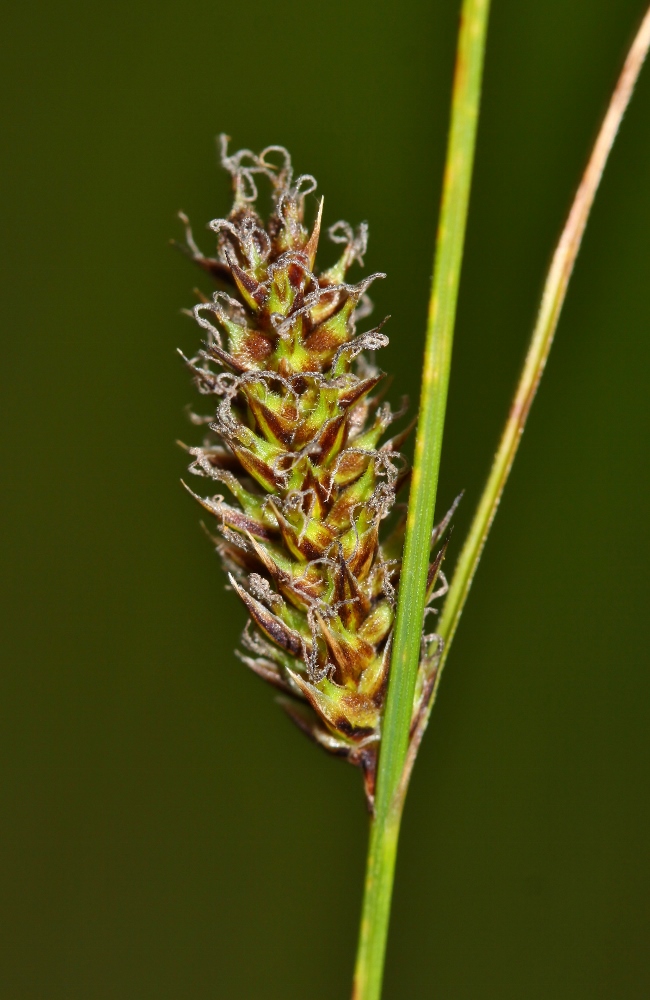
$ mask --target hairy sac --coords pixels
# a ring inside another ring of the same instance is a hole
[[[325,749],[361,767],[370,808],[387,683],[404,526],[403,515],[381,529],[409,472],[399,448],[409,429],[385,440],[385,433],[395,416],[375,392],[384,375],[362,356],[389,343],[380,327],[358,334],[355,326],[372,309],[366,290],[381,274],[373,274],[353,285],[344,280],[352,263],[362,264],[367,238],[365,223],[355,231],[340,221],[328,229],[331,240],[344,246],[338,262],[320,274],[315,264],[321,226],[322,200],[310,230],[304,224],[304,198],[317,187],[311,175],[293,176],[290,157],[282,147],[269,147],[257,156],[246,149],[228,156],[226,136],[221,138],[221,161],[233,179],[234,204],[229,217],[209,223],[218,241],[214,258],[201,254],[186,220],[186,254],[214,278],[220,289],[194,307],[193,315],[204,332],[203,350],[187,362],[200,394],[217,397],[215,416],[191,418],[210,430],[200,447],[190,447],[190,472],[219,483],[219,494],[195,499],[215,518],[219,534],[215,544],[233,587],[249,613],[239,656],[247,666],[281,691],[280,704],[299,727]],[[425,641],[413,712],[414,726],[435,678],[437,655],[426,655],[431,643]],[[266,225],[255,208],[259,178],[271,185],[272,209]],[[430,564],[428,598],[435,597],[444,546]]]

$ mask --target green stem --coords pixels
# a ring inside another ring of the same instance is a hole
[[[646,14],[629,51],[552,260],[544,288],[537,320],[514,398],[493,463],[491,471],[457,564],[437,629],[445,644],[429,706],[411,740],[403,780],[406,787],[439,685],[443,667],[516,454],[532,403],[545,367],[566,294],[568,285],[597,189],[606,163],[650,45],[650,8]]]
[[[489,0],[463,0],[452,100],[451,118],[426,339],[422,390],[394,642],[377,777],[375,816],[371,828],[365,889],[354,985],[354,1000],[379,1000],[381,988],[398,838],[403,801],[400,781],[407,755],[420,650],[427,575],[446,405],[454,326],[476,136]]]

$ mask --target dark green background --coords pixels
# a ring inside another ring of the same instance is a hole
[[[179,315],[198,276],[165,246],[183,207],[197,226],[229,209],[228,178],[216,168],[212,136],[225,129],[238,145],[288,144],[298,169],[317,174],[327,219],[370,220],[369,268],[390,274],[375,292],[378,316],[392,312],[383,366],[396,374],[393,396],[416,395],[446,126],[458,2],[206,2],[25,3],[6,5],[2,28],[3,448],[2,748],[2,951],[0,995],[8,1000],[184,1000],[348,997],[362,881],[366,824],[358,773],[307,744],[273,705],[271,693],[232,656],[244,618],[198,525],[199,514],[177,483],[185,464],[173,440],[191,435],[181,411],[193,394],[173,349],[194,350],[199,331]],[[649,595],[650,72],[645,71],[598,197],[548,370],[458,637],[414,779],[403,830],[385,994],[387,999],[644,998],[650,996]],[[440,510],[465,486],[456,547],[478,496],[530,331],[545,266],[644,0],[494,0],[442,476]]]

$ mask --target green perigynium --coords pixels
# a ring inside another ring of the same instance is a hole
[[[373,274],[352,285],[344,280],[352,263],[363,264],[368,227],[338,222],[329,228],[330,239],[344,246],[338,262],[320,274],[315,267],[323,206],[321,200],[311,232],[304,223],[305,198],[317,185],[309,174],[294,179],[288,152],[274,145],[257,155],[246,149],[228,156],[226,137],[221,138],[221,160],[233,180],[234,204],[229,217],[209,223],[217,238],[216,257],[203,256],[187,225],[185,250],[221,287],[193,308],[194,317],[204,332],[203,350],[187,361],[200,394],[216,398],[214,416],[192,418],[210,428],[201,446],[190,447],[192,473],[215,481],[229,493],[196,498],[215,519],[220,536],[215,543],[231,583],[250,615],[242,639],[244,664],[281,690],[280,702],[290,717],[322,747],[362,767],[368,801],[372,805],[404,531],[404,515],[387,519],[410,472],[399,449],[409,429],[385,440],[385,433],[397,415],[374,392],[385,375],[363,357],[389,343],[380,327],[358,335],[356,325],[372,310],[366,289],[383,274]],[[423,655],[413,710],[413,725],[429,699],[438,657]],[[256,209],[258,179],[270,184],[273,210],[265,224]],[[430,565],[427,598],[435,597],[444,545]],[[432,544],[443,536],[437,529]]]

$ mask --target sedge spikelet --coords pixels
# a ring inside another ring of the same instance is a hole
[[[294,178],[289,153],[277,145],[255,154],[245,149],[229,156],[226,137],[221,136],[221,162],[233,177],[234,203],[230,216],[209,223],[217,238],[217,256],[205,257],[197,246],[186,218],[186,254],[214,278],[220,289],[194,307],[193,315],[206,336],[201,352],[187,362],[200,394],[216,397],[215,416],[193,418],[209,426],[209,434],[199,447],[189,447],[191,473],[219,482],[230,496],[194,497],[217,521],[216,547],[233,587],[249,614],[239,659],[282,692],[279,701],[292,720],[322,747],[362,768],[368,801],[371,808],[388,672],[404,527],[403,514],[385,534],[379,531],[394,506],[396,493],[408,481],[409,469],[399,449],[409,429],[382,441],[396,414],[373,393],[385,375],[363,357],[389,343],[380,327],[358,335],[355,325],[371,311],[367,288],[384,274],[373,274],[353,285],[344,280],[352,262],[363,263],[368,227],[338,222],[329,228],[330,239],[344,246],[339,261],[319,275],[315,263],[321,227],[322,200],[310,233],[304,222],[305,197],[317,187],[310,174]],[[435,679],[437,656],[423,654],[412,719],[415,723]],[[256,208],[258,178],[270,184],[273,209],[265,225]],[[431,563],[427,596],[435,596],[445,545]],[[432,544],[443,536],[437,529]]]

